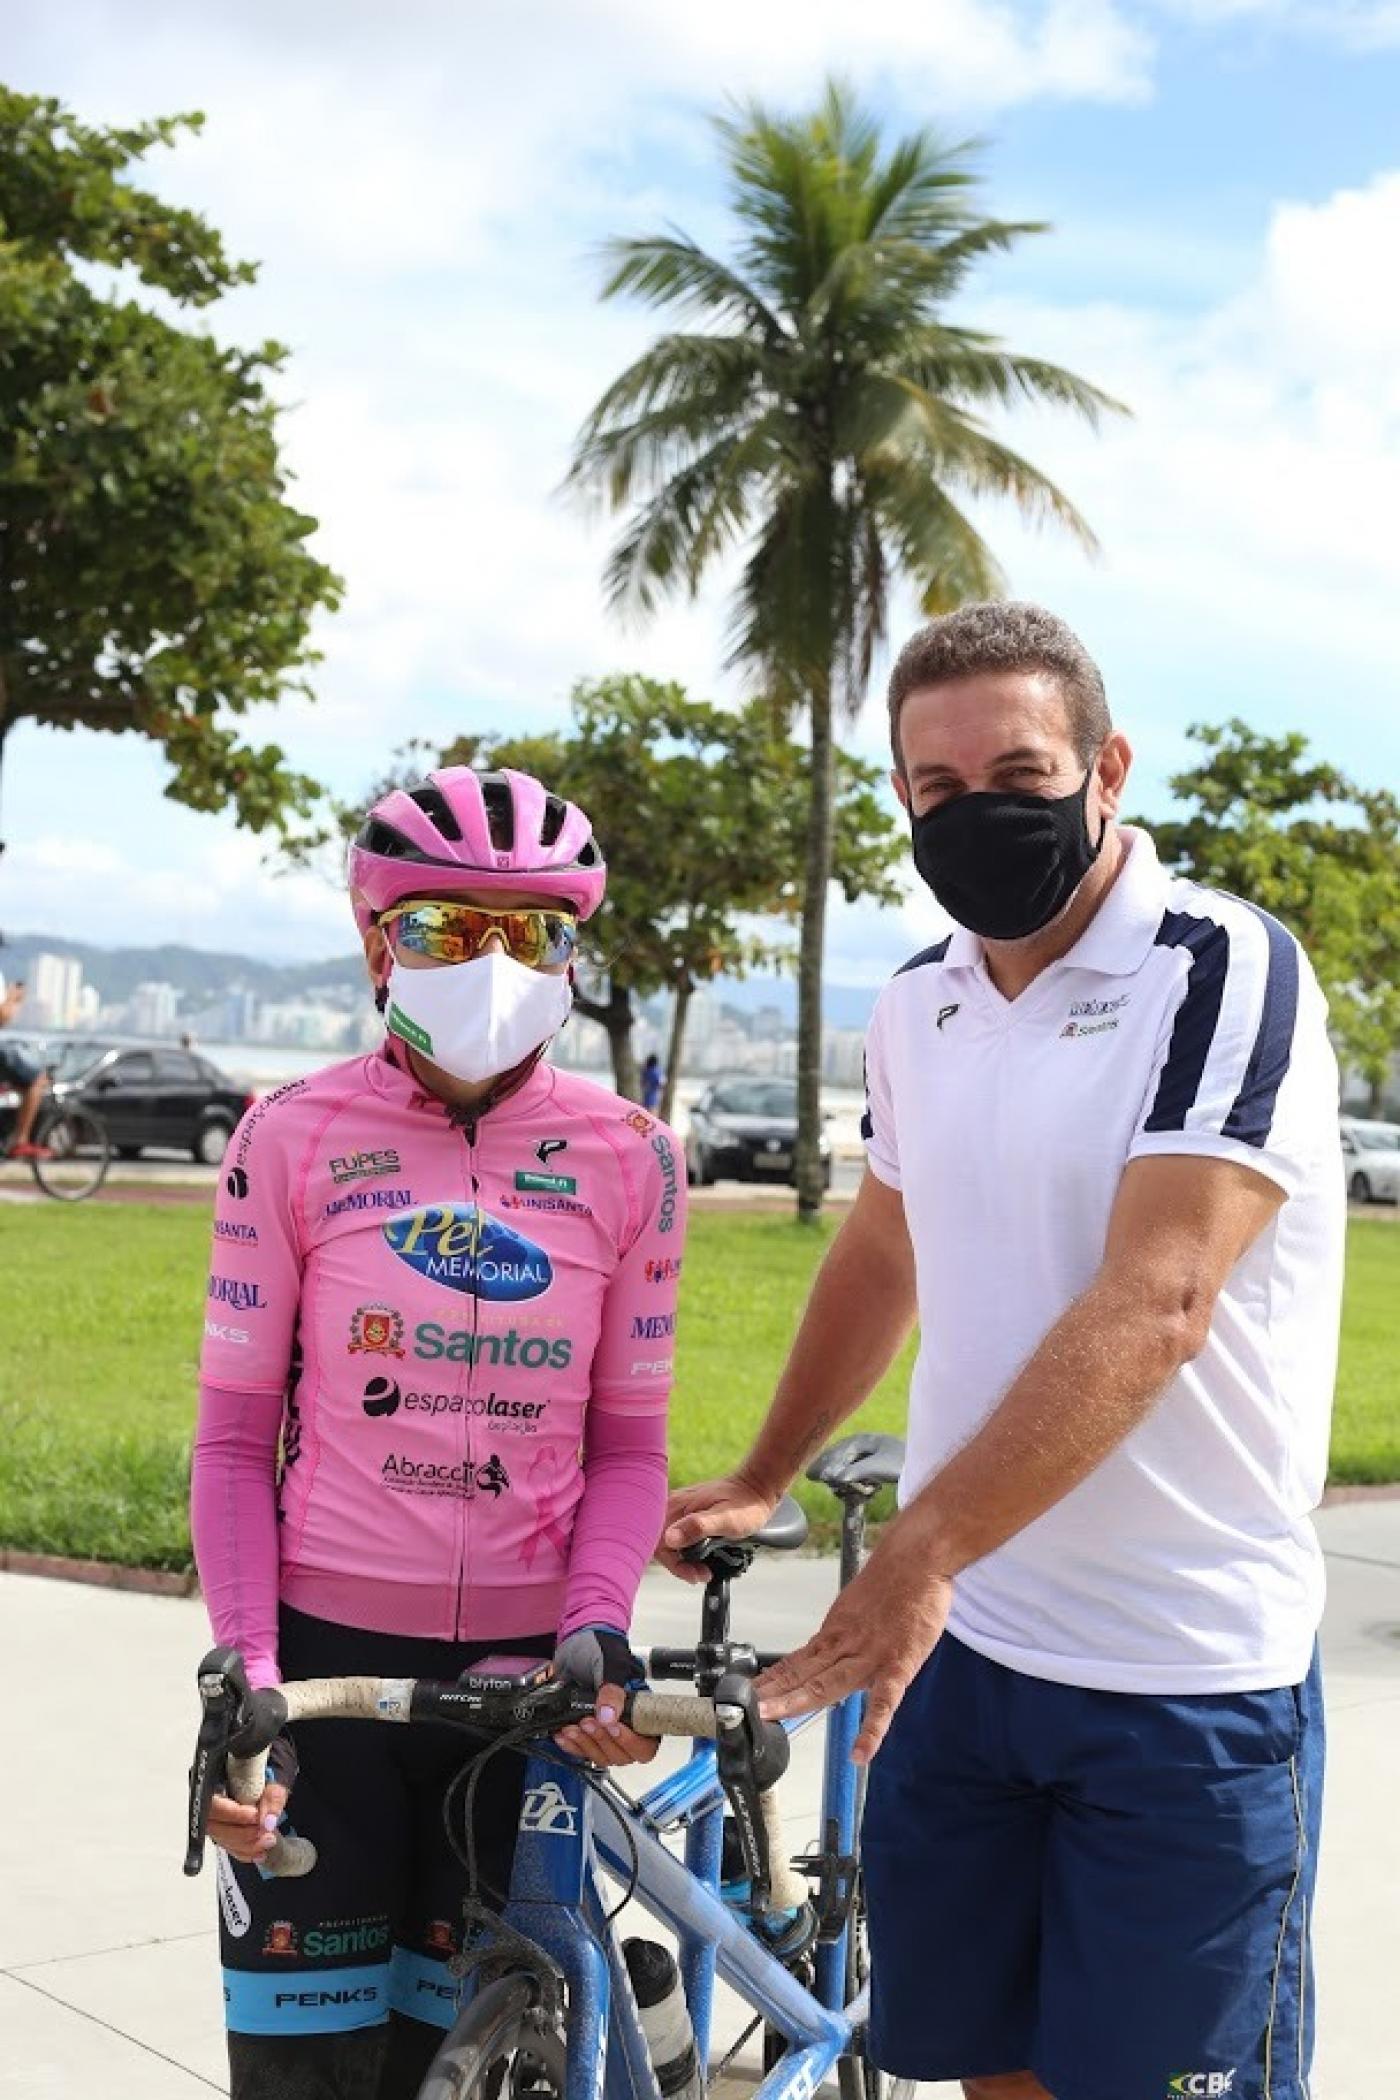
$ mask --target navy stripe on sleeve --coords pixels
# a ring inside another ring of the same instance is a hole
[[[860,1124],[860,1135],[863,1142],[869,1143],[874,1136],[873,1121],[869,1102],[868,1057],[863,1057],[863,1073],[862,1082],[866,1103]]]
[[[951,935],[939,943],[934,944],[921,951],[902,964],[895,974],[900,976],[927,964],[940,962],[944,960],[951,942]]]
[[[1192,956],[1185,994],[1177,1014],[1153,1106],[1143,1127],[1146,1132],[1182,1130],[1197,1098],[1217,1025],[1229,966],[1230,943],[1227,929],[1210,919],[1167,910],[1156,934],[1156,945],[1187,948]]]
[[[1286,930],[1266,913],[1255,911],[1266,929],[1269,944],[1268,973],[1258,1028],[1240,1088],[1223,1126],[1223,1135],[1260,1149],[1270,1133],[1279,1089],[1289,1066],[1298,1005],[1299,973],[1297,946]]]

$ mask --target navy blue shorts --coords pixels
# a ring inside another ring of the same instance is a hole
[[[1312,2049],[1311,1916],[1324,1761],[1324,1728],[1318,1663],[1298,1687],[1230,1695],[1158,1697],[1068,1687],[1012,1671],[946,1635],[909,1690],[872,1769],[863,1840],[872,1951],[871,2053],[886,2072],[927,2082],[1029,2071],[1059,2100],[1305,2100]]]

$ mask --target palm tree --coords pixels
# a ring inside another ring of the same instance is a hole
[[[602,395],[581,430],[566,485],[629,515],[604,572],[608,600],[623,616],[649,617],[670,594],[697,594],[707,572],[730,552],[743,551],[730,611],[730,662],[788,713],[806,715],[810,745],[810,802],[799,969],[798,1215],[818,1213],[822,956],[832,845],[834,721],[859,709],[885,628],[890,585],[901,573],[913,581],[928,614],[1001,593],[1004,579],[989,549],[957,499],[1009,495],[1025,515],[1064,526],[1090,549],[1094,539],[1074,507],[1040,472],[990,434],[980,411],[1030,399],[1073,409],[1093,423],[1116,403],[1080,378],[945,317],[975,263],[1043,227],[980,217],[969,145],[947,145],[924,129],[883,149],[878,124],[840,84],[829,85],[815,113],[788,117],[749,103],[717,121],[739,233],[733,261],[708,253],[681,232],[610,241],[604,298],[631,295],[698,325],[662,335]]]

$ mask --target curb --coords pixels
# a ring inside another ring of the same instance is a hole
[[[198,1593],[198,1579],[193,1571],[183,1573],[24,1551],[0,1547],[0,1572],[64,1580],[118,1590],[190,1598]]]
[[[0,1572],[68,1581],[128,1592],[187,1598],[200,1594],[197,1574],[192,1570],[184,1573],[38,1553],[27,1552],[0,1546]],[[1326,1488],[1319,1508],[1400,1500],[1400,1482],[1383,1484],[1339,1484]],[[828,1549],[818,1548],[807,1557],[824,1558]]]

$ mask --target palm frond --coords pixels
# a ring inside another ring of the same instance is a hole
[[[605,244],[602,253],[610,268],[600,296],[607,300],[627,293],[653,306],[671,306],[744,321],[768,340],[779,340],[785,332],[781,321],[744,277],[677,230],[662,236],[635,238],[620,237]]]
[[[976,527],[935,478],[913,458],[892,457],[883,462],[867,481],[868,496],[885,536],[891,543],[902,567],[921,581],[920,607],[931,617],[973,600],[998,597],[1005,591],[1005,576]]]
[[[761,353],[747,338],[663,337],[615,381],[592,410],[576,440],[565,487],[585,495],[604,490],[615,508],[629,502],[639,486],[649,487],[723,431],[739,429],[765,399],[765,369]]]
[[[996,440],[962,411],[908,381],[901,381],[919,436],[907,448],[912,459],[922,454],[929,471],[979,496],[1011,497],[1025,517],[1036,523],[1054,522],[1066,528],[1090,553],[1098,551],[1097,539],[1072,502],[1042,473],[1012,449]]]
[[[886,237],[926,245],[942,244],[956,231],[967,226],[972,216],[971,196],[980,180],[969,162],[977,150],[976,142],[964,141],[945,145],[930,129],[923,129],[895,143],[871,188],[867,239]]]
[[[1020,356],[1005,350],[995,339],[970,330],[935,327],[902,345],[901,362],[911,378],[930,392],[947,392],[969,400],[994,401],[1009,406],[1027,402],[1045,402],[1077,412],[1096,429],[1104,415],[1130,415],[1125,404],[1064,368],[1044,360]]]
[[[733,597],[727,629],[727,665],[747,670],[782,710],[802,707],[816,688],[830,684],[834,649],[838,575],[833,542],[834,517],[817,486],[790,478],[773,494]]]
[[[867,500],[847,508],[851,526],[847,570],[848,585],[839,641],[840,657],[834,697],[841,712],[853,717],[859,711],[868,690],[875,652],[885,638],[889,583],[889,565],[876,510]]]
[[[735,438],[721,471],[693,517],[686,575],[692,595],[699,589],[703,574],[712,559],[718,557],[748,525],[753,485],[763,482],[775,487],[780,477],[800,474],[801,458],[791,417],[784,409],[774,407]]]
[[[661,484],[647,501],[641,502],[606,564],[604,583],[609,605],[625,617],[643,618],[653,614],[664,597],[683,590],[694,596],[710,558],[747,528],[753,485],[772,473],[781,453],[773,429],[757,427],[745,433],[725,433]]]

